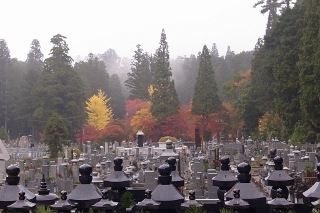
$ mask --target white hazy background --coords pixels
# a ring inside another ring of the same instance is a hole
[[[75,59],[86,56],[90,53],[102,53],[111,48],[115,50],[119,56],[132,58],[137,44],[141,44],[145,52],[154,53],[159,46],[161,31],[164,27],[166,34],[171,58],[193,54],[197,54],[206,43],[210,50],[213,43],[217,44],[220,55],[225,55],[228,46],[236,53],[253,49],[259,37],[263,37],[266,28],[267,14],[262,15],[259,8],[252,8],[258,0],[199,0],[195,1],[183,0],[100,0],[13,0],[1,0],[1,11],[0,15],[1,21],[0,39],[5,39],[10,50],[12,58],[17,58],[25,62],[30,48],[31,41],[36,38],[40,41],[42,53],[46,59],[52,47],[50,40],[54,35],[59,33],[67,37],[67,43],[70,49],[69,55]]]

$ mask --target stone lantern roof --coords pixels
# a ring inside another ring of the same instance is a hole
[[[145,199],[140,202],[137,203],[136,206],[137,209],[149,209],[147,210],[152,209],[150,210],[158,209],[160,207],[160,203],[153,200],[151,196],[152,191],[148,189],[145,192]]]
[[[310,188],[304,192],[303,193],[304,198],[303,199],[305,204],[310,205],[311,205],[311,202],[317,201],[320,197],[320,163],[318,163],[317,166],[317,182]]]
[[[189,193],[189,200],[188,200],[185,202],[181,204],[181,208],[182,210],[186,210],[187,209],[191,207],[189,206],[195,206],[200,207],[204,206],[202,204],[195,200],[195,192],[194,190],[190,190]]]
[[[283,164],[282,166],[283,160],[281,157],[278,156],[273,159],[275,165],[274,166],[274,170],[266,179],[266,185],[269,186],[273,186],[278,187],[294,185],[294,179],[287,174],[288,173],[283,170]]]
[[[117,202],[112,202],[114,201],[109,200],[108,194],[108,190],[103,190],[102,193],[102,199],[98,202],[96,203],[91,207],[95,210],[105,210],[110,209],[112,210],[116,208],[118,204]]]
[[[238,177],[239,183],[238,183],[233,187],[240,190],[240,195],[243,200],[249,203],[250,207],[260,208],[266,205],[266,197],[257,189],[254,184],[250,182],[251,180],[251,174],[250,176],[251,167],[248,163],[244,162],[241,162],[237,167],[237,169],[239,173]],[[233,190],[229,190],[226,194],[226,199],[229,200],[233,199]]]
[[[114,188],[119,187],[130,187],[130,180],[125,174],[122,170],[123,168],[122,164],[123,162],[122,158],[118,157],[117,156],[114,160],[114,172],[109,175],[104,181],[104,186],[106,187],[110,187]]]
[[[15,165],[11,165],[6,168],[7,177],[6,178],[7,185],[5,185],[1,188],[0,193],[0,208],[2,209],[6,209],[8,205],[12,204],[19,199],[19,192],[23,191],[25,193],[24,195],[27,200],[34,203],[36,202],[36,198],[35,194],[30,191],[25,187],[23,185],[19,184],[20,178],[19,176],[18,176],[20,172],[20,168]]]
[[[159,183],[158,185],[151,194],[152,195],[152,199],[157,202],[160,202],[160,208],[165,209],[170,209],[174,208],[179,209],[182,202],[184,202],[184,198],[180,193],[171,183],[172,178],[171,173],[171,169],[169,165],[167,164],[162,164],[158,169],[159,175],[158,179]]]
[[[213,186],[215,186],[225,188],[229,188],[229,189],[235,185],[238,181],[238,179],[231,173],[229,165],[230,161],[231,160],[227,157],[222,157],[220,161],[221,163],[221,170],[213,179],[212,177]]]
[[[225,192],[229,191],[238,181],[238,179],[231,173],[229,164],[230,162],[230,158],[223,156],[220,161],[221,163],[221,170],[216,176],[212,178],[212,182],[213,186],[215,186],[219,187],[218,192],[217,190],[218,197],[220,201],[224,202],[224,196]]]
[[[76,208],[81,210],[82,209],[87,209],[100,200],[102,196],[100,191],[95,185],[91,184],[92,180],[92,176],[91,175],[92,171],[92,167],[88,164],[84,164],[79,167],[79,171],[80,175],[79,176],[79,180],[81,184],[77,185],[75,189],[68,195],[68,201],[69,199],[72,203],[76,203]]]
[[[59,200],[54,204],[49,206],[50,208],[50,209],[63,212],[71,212],[71,210],[76,206],[74,205],[67,200],[67,192],[63,190],[63,191],[60,192],[61,196],[61,200]]]
[[[240,198],[240,191],[239,189],[235,189],[233,190],[234,196],[234,198],[232,200],[225,202],[225,206],[228,208],[237,210],[240,209],[249,209],[249,204],[245,201]]]
[[[14,203],[8,206],[8,210],[20,212],[30,212],[30,210],[34,211],[36,204],[28,201],[25,196],[26,193],[24,191],[20,191],[19,194],[19,200],[18,200]]]

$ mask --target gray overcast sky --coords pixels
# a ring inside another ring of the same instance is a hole
[[[75,59],[79,56],[85,56],[89,53],[102,53],[109,48],[115,49],[119,56],[132,58],[137,44],[141,44],[145,52],[153,53],[159,45],[161,30],[165,29],[171,58],[193,54],[200,52],[205,43],[210,49],[213,43],[217,44],[220,55],[225,55],[228,44],[235,53],[243,51],[252,50],[258,39],[265,34],[267,15],[261,15],[258,8],[252,8],[256,0],[199,0],[195,1],[181,0],[90,0],[25,0],[17,1],[1,0],[1,24],[0,39],[5,39],[11,52],[11,57],[24,61],[30,48],[30,44],[33,39],[39,39],[45,59],[47,58],[52,45],[49,40],[55,35],[59,33],[67,37],[67,42],[70,49],[69,54]]]

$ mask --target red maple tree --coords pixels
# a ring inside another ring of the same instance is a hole
[[[82,142],[91,141],[93,142],[98,140],[99,131],[92,126],[88,125],[86,126],[84,126],[83,129],[79,130],[77,134],[76,135],[76,139],[78,143]]]
[[[125,139],[125,133],[121,126],[120,125],[112,124],[108,124],[110,125],[106,125],[106,127],[99,132],[99,140],[104,141],[112,141],[110,142],[117,141],[121,141]]]

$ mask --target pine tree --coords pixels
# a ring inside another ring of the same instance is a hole
[[[200,63],[198,71],[198,76],[197,81],[195,85],[195,89],[193,101],[192,106],[192,114],[199,115],[204,118],[208,118],[210,114],[220,111],[221,107],[221,102],[218,96],[218,90],[217,85],[215,79],[215,73],[211,64],[210,56],[209,51],[206,45],[204,45],[200,58]]]
[[[152,77],[150,67],[150,58],[148,54],[147,53],[143,53],[143,48],[142,50],[141,45],[137,45],[137,49],[135,53],[134,57],[131,62],[131,72],[127,74],[128,78],[125,82],[125,84],[130,91],[129,99],[133,99],[150,100],[150,97],[148,92],[148,88],[152,82]]]
[[[160,46],[157,50],[154,56],[155,64],[156,68],[155,69],[153,85],[152,102],[151,113],[160,123],[168,117],[174,115],[178,113],[178,107],[179,103],[174,83],[174,80],[171,80],[172,73],[170,66],[169,57],[168,44],[166,40],[166,34],[163,28],[161,35]]]
[[[86,103],[86,109],[88,117],[87,119],[87,123],[91,126],[95,127],[97,130],[101,130],[105,128],[105,127],[111,120],[113,116],[112,110],[108,103],[110,99],[106,97],[106,96],[102,90],[98,90],[98,93],[93,95],[94,96],[90,97]]]

